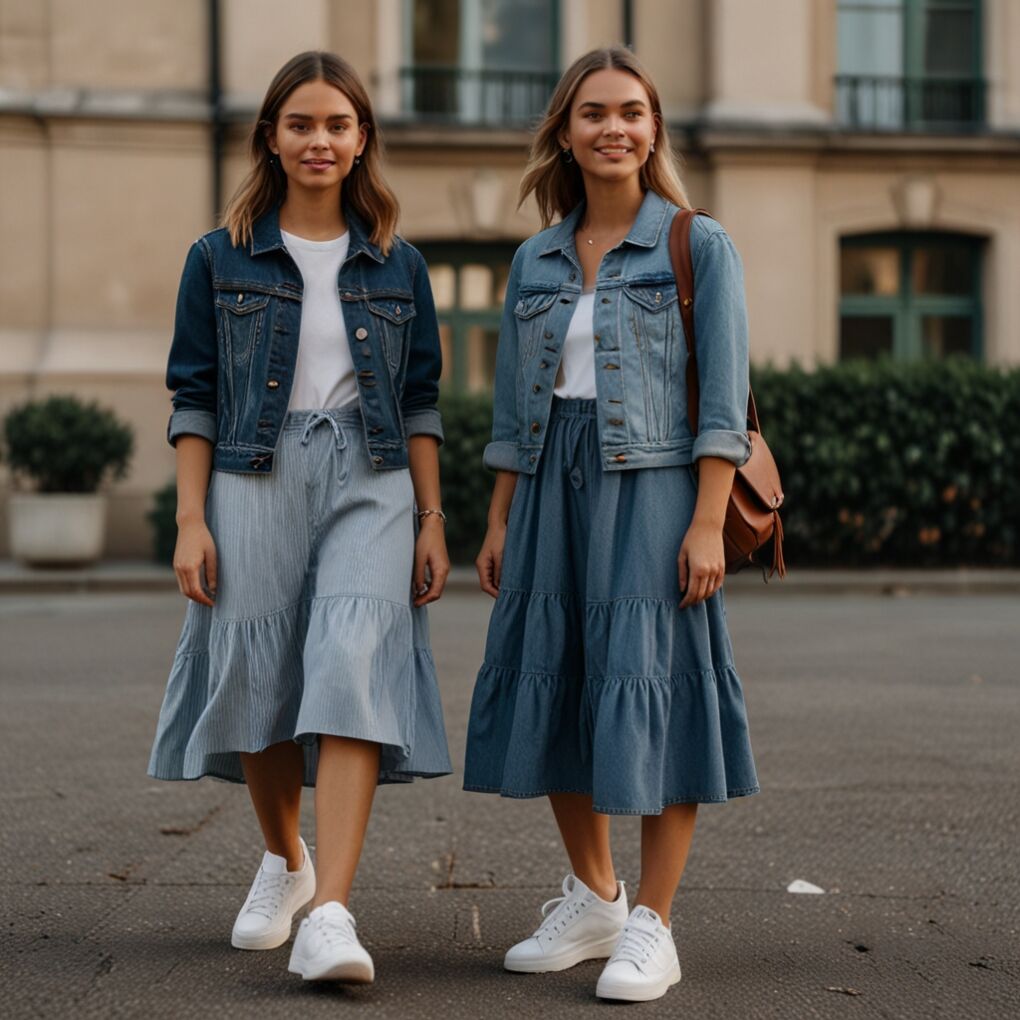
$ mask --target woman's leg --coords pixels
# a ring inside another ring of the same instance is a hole
[[[330,901],[338,901],[346,907],[363,845],[378,778],[380,747],[379,743],[329,735],[319,735],[319,757],[315,793],[316,825],[316,892],[311,909]]]
[[[304,764],[304,754],[302,746],[292,741],[285,741],[273,745],[258,753],[240,753],[245,778],[267,849],[272,853],[286,858],[289,872],[302,868],[303,852],[299,843],[300,809]]]
[[[642,817],[641,878],[634,904],[647,906],[658,913],[663,923],[668,926],[672,902],[684,870],[695,827],[697,804],[675,804],[665,808],[660,815]]]
[[[614,901],[617,895],[617,884],[610,844],[609,816],[592,811],[592,796],[570,793],[549,794],[551,806],[574,874],[603,900]]]

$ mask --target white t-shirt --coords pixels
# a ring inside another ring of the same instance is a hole
[[[338,408],[358,400],[355,371],[342,314],[337,282],[339,269],[349,249],[349,233],[327,241],[313,241],[280,231],[287,249],[300,270],[304,284],[297,357],[288,410],[311,410]]]
[[[592,291],[581,294],[571,318],[564,343],[563,351],[554,389],[554,395],[568,399],[596,399],[593,316],[595,295]]]

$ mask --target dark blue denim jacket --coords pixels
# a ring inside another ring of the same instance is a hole
[[[199,237],[188,253],[178,294],[174,332],[167,373],[167,387],[175,392],[167,436],[172,445],[181,434],[200,435],[214,444],[214,468],[241,473],[271,472],[275,449],[289,402],[298,347],[303,287],[302,275],[282,242],[277,209],[255,221],[251,246],[234,247],[225,228]],[[348,209],[349,252],[337,275],[341,306],[355,368],[361,410],[372,466],[377,469],[403,468],[409,464],[405,437],[421,433],[443,438],[437,403],[441,350],[434,304],[425,262],[417,250],[399,237],[386,258],[370,240],[364,222]]]
[[[687,414],[685,373],[687,350],[668,246],[669,227],[678,208],[649,190],[627,237],[603,256],[596,280],[594,314],[597,416],[604,470],[689,464],[704,456],[716,456],[742,465],[750,455],[746,416],[748,396],[748,341],[741,261],[727,234],[717,222],[699,215],[692,224],[691,241],[695,283],[694,313],[700,398],[698,436],[692,435]],[[541,457],[562,349],[584,278],[573,237],[583,205],[556,225],[533,236],[518,249],[511,267],[497,352],[493,434],[483,459],[490,468],[533,474]]]

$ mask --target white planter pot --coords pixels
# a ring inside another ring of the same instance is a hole
[[[105,529],[106,499],[102,494],[24,494],[12,493],[9,498],[9,531],[11,554],[17,560],[30,565],[84,565],[97,560],[102,553]]]

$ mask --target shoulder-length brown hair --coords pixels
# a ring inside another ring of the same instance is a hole
[[[559,137],[568,124],[572,104],[582,81],[591,73],[605,69],[617,69],[632,74],[645,87],[657,125],[655,150],[640,169],[640,182],[643,190],[651,190],[682,208],[691,208],[679,175],[677,161],[671,147],[657,90],[648,73],[630,50],[616,45],[591,51],[577,59],[563,74],[556,87],[532,143],[528,163],[520,185],[519,206],[534,192],[544,228],[549,226],[556,216],[565,217],[585,198],[583,179],[576,162],[564,162]]]
[[[384,181],[381,171],[381,143],[368,94],[353,67],[339,56],[328,52],[307,51],[292,57],[275,75],[264,98],[248,142],[251,169],[229,202],[224,215],[224,222],[234,246],[251,243],[253,223],[285,198],[288,180],[268,147],[267,131],[275,126],[284,102],[297,87],[307,82],[322,80],[334,86],[346,95],[355,109],[359,124],[367,127],[367,139],[360,162],[343,181],[343,204],[353,209],[371,229],[370,240],[385,254],[389,253],[395,237],[399,208],[396,197]]]

